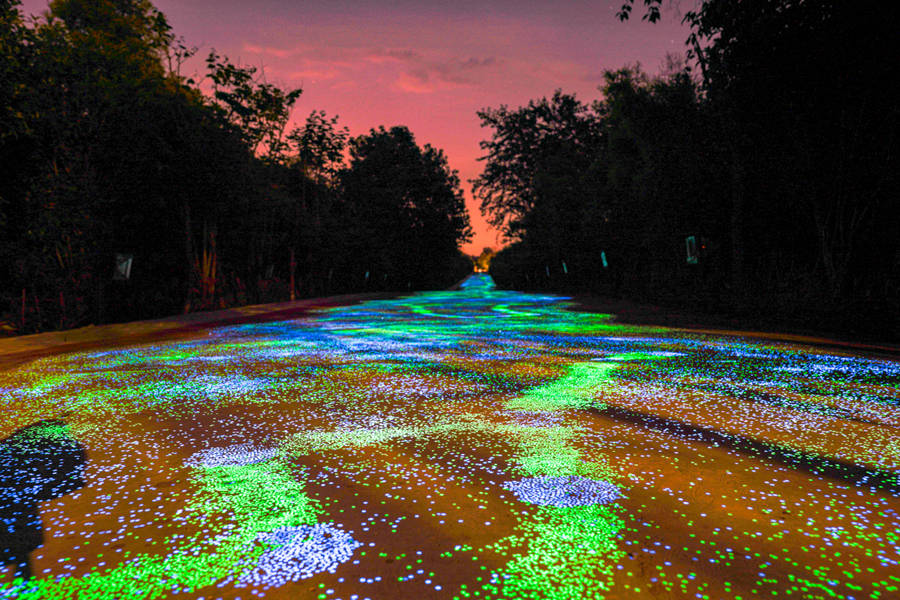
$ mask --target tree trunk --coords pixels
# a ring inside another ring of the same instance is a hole
[[[194,267],[193,253],[192,246],[191,223],[190,208],[186,202],[183,206],[184,235],[185,267],[185,292],[183,310],[185,314],[191,311],[192,281]]]
[[[743,295],[746,288],[745,242],[744,230],[745,224],[745,196],[743,168],[741,164],[741,159],[737,151],[732,146],[731,185],[731,212],[730,216],[731,250],[731,282],[734,294]]]
[[[296,268],[295,251],[293,244],[290,249],[289,261],[290,275],[290,300],[293,301],[296,299],[295,288],[295,274]]]
[[[199,272],[201,287],[201,308],[208,309],[215,307],[216,289],[217,267],[216,225],[210,226],[204,222],[203,231],[203,238],[202,255],[197,265]]]

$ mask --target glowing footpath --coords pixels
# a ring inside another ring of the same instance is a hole
[[[698,598],[888,599],[900,597],[900,364],[896,360],[790,344],[623,325],[612,316],[578,310],[562,297],[498,291],[488,275],[474,275],[460,289],[325,309],[303,319],[217,328],[182,340],[52,356],[0,373],[0,598],[148,598],[485,599]]]

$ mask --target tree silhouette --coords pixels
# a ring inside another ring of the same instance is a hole
[[[351,246],[358,255],[367,258],[365,270],[393,282],[432,285],[446,273],[448,264],[452,264],[459,256],[458,246],[472,236],[458,177],[449,167],[444,153],[426,144],[424,148],[418,147],[411,132],[405,127],[396,126],[388,130],[382,127],[350,141],[350,165],[341,175],[341,183],[349,216],[358,227]]]
[[[474,183],[488,217],[518,243],[498,254],[491,268],[506,285],[555,288],[577,287],[737,311],[756,320],[768,314],[846,330],[853,327],[845,316],[851,310],[870,332],[900,334],[900,323],[893,307],[900,295],[900,211],[896,210],[898,106],[884,81],[895,80],[900,64],[881,58],[896,55],[899,44],[893,28],[899,9],[895,4],[778,0],[704,0],[683,16],[692,29],[686,41],[688,64],[670,66],[662,77],[650,78],[634,67],[606,72],[602,95],[590,115],[603,140],[587,152],[546,127],[540,108],[545,99],[512,112],[505,107],[478,112],[485,124],[494,128],[493,140],[481,143],[488,152],[483,173]],[[659,20],[662,0],[644,0],[644,20]],[[700,257],[693,266],[684,259],[687,239],[695,241]],[[619,17],[628,19],[634,0],[624,3]],[[557,223],[569,224],[561,240]]]
[[[482,126],[494,129],[491,141],[481,141],[480,146],[487,153],[479,159],[485,162],[482,174],[472,181],[474,194],[481,199],[481,209],[492,225],[498,228],[510,239],[521,239],[527,226],[527,221],[533,210],[539,210],[536,185],[539,172],[547,170],[546,161],[557,161],[564,151],[570,156],[591,154],[599,141],[600,132],[596,116],[573,96],[557,90],[552,98],[529,102],[527,106],[512,111],[503,104],[497,109],[486,108],[477,113],[482,121]]]

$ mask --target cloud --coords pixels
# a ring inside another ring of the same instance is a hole
[[[414,76],[405,72],[400,74],[395,82],[396,87],[405,92],[420,94],[432,93],[437,89],[434,85],[428,82],[427,73],[424,77],[420,76]]]
[[[273,60],[271,64],[267,64],[265,68],[269,74],[276,74],[294,81],[302,80],[315,82],[318,81],[339,79],[349,71],[360,68],[359,61],[348,60],[344,58],[315,58],[301,57],[293,54],[286,58],[277,60]],[[269,56],[278,56],[270,52]]]
[[[407,47],[374,47],[354,46],[298,45],[288,48],[245,43],[242,48],[246,52],[279,61],[290,61],[290,69],[283,62],[279,70],[292,79],[325,80],[338,80],[349,76],[349,71],[372,70],[380,71],[394,82],[394,88],[406,93],[423,94],[450,89],[475,86],[484,82],[502,66],[502,61],[492,56],[455,56],[437,52],[426,53]]]
[[[480,58],[476,57],[464,58],[454,57],[439,59],[428,59],[415,55],[406,62],[406,67],[394,84],[403,91],[414,93],[429,93],[439,90],[473,86],[481,82],[500,65],[500,61],[493,57]]]
[[[341,91],[353,89],[357,88],[358,86],[356,82],[352,80],[343,80],[331,84],[327,88],[336,91]]]
[[[288,74],[289,77],[293,79],[309,79],[316,80],[333,79],[337,77],[339,73],[337,69],[303,69],[301,70],[293,71]]]
[[[435,70],[440,77],[446,81],[463,84],[470,84],[475,83],[488,71],[499,62],[493,57],[489,57],[481,58],[471,57],[463,61],[456,60],[451,62],[438,65]]]
[[[380,50],[372,50],[362,57],[365,61],[376,64],[395,63],[406,63],[421,60],[421,55],[413,50],[407,49],[382,49]]]
[[[297,47],[288,49],[269,46],[261,46],[244,42],[243,47],[244,51],[254,54],[258,54],[280,58],[287,58],[299,54],[306,49],[302,47]]]

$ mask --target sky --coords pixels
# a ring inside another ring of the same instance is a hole
[[[268,82],[284,88],[303,88],[288,128],[301,124],[312,110],[325,110],[329,117],[339,115],[339,126],[347,126],[354,137],[379,126],[406,125],[421,146],[427,143],[444,150],[451,168],[459,172],[475,236],[462,250],[477,255],[483,247],[499,248],[504,241],[483,219],[469,184],[482,170],[480,141],[490,139],[492,129],[482,129],[476,111],[489,107],[519,107],[561,89],[585,102],[598,98],[603,71],[639,62],[651,75],[658,72],[668,53],[684,54],[688,29],[680,23],[683,11],[691,8],[676,1],[663,4],[663,18],[656,25],[640,21],[640,5],[631,20],[623,24],[614,16],[622,0],[394,0],[152,0],[171,23],[175,34],[200,50],[183,74],[202,76],[203,58],[212,49],[240,64],[258,66]],[[25,14],[37,14],[46,8],[47,0],[23,0]]]

